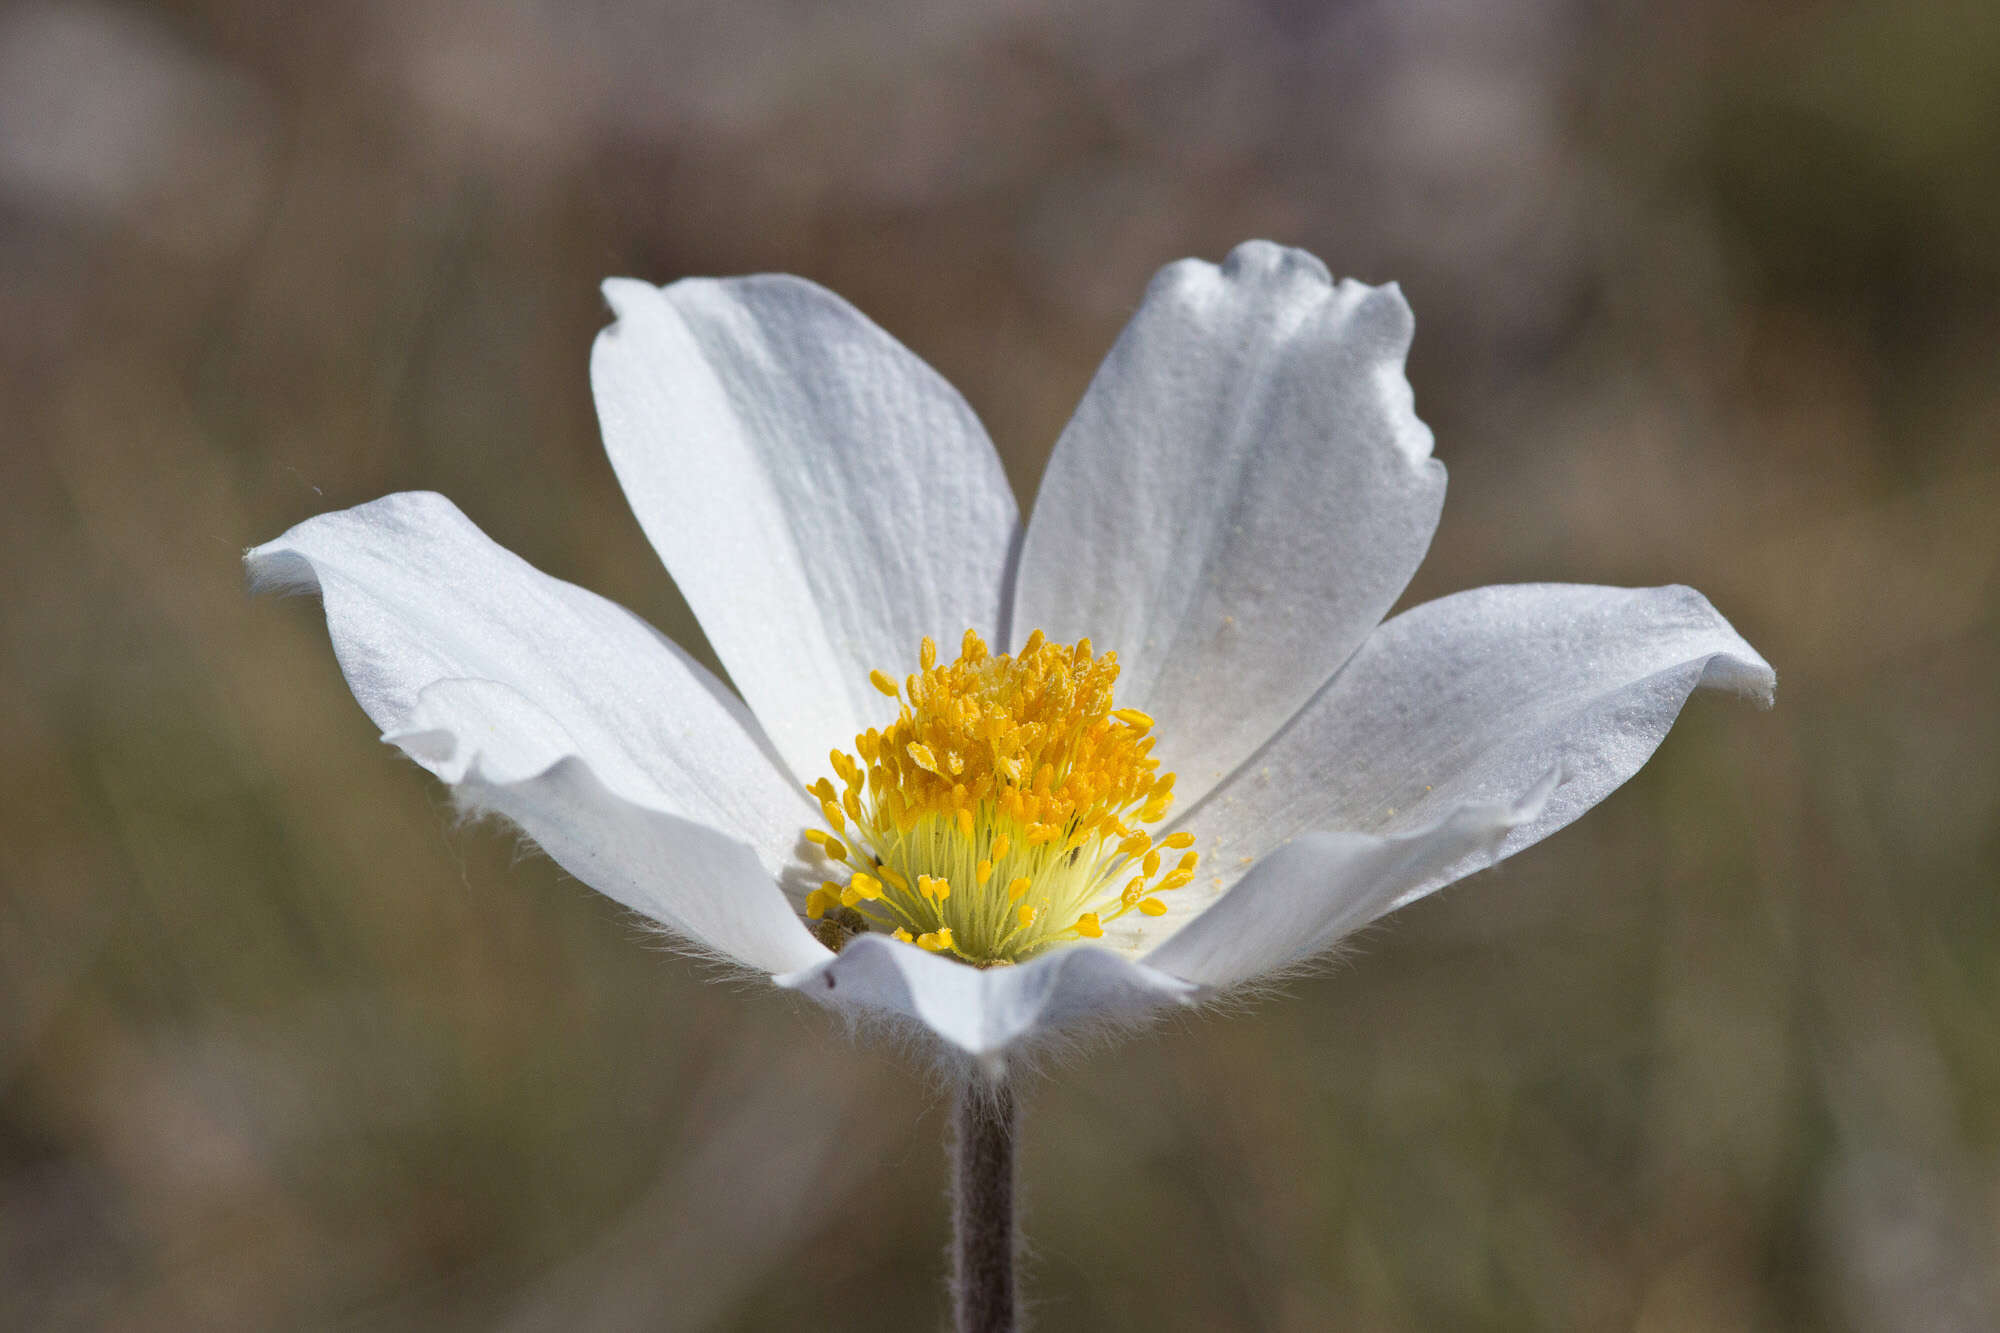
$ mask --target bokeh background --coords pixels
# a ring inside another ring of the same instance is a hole
[[[1698,585],[1780,669],[1776,712],[1698,696],[1652,766],[1575,828],[1373,931],[1344,967],[1249,1011],[1181,1021],[1059,1068],[1030,1088],[1023,1166],[1039,1329],[2000,1329],[2000,113],[2000,10],[1986,0],[1659,4],[1457,0],[587,0],[35,2],[0,9],[0,1326],[20,1330],[907,1329],[942,1320],[943,1123],[921,1070],[765,987],[714,983],[496,829],[457,827],[440,788],[381,744],[341,683],[314,605],[248,601],[237,556],[307,515],[411,487],[444,491],[504,544],[700,643],[602,458],[585,376],[601,277],[796,271],[843,292],[965,390],[1031,499],[1051,441],[1155,266],[1261,235],[1310,247],[1342,274],[1402,281],[1419,316],[1410,375],[1453,482],[1435,549],[1408,600],[1491,581]]]

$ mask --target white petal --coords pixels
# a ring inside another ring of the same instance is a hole
[[[567,758],[538,775],[515,781],[493,781],[475,764],[454,792],[469,808],[499,814],[519,826],[558,864],[584,883],[658,923],[707,954],[765,972],[790,972],[828,957],[747,845],[699,824],[635,804],[609,791],[581,759]]]
[[[1152,712],[1161,722],[1161,756],[1179,773],[1182,802],[1194,800],[1276,731],[1349,656],[1399,596],[1429,545],[1442,500],[1445,470],[1431,456],[1431,433],[1415,416],[1403,367],[1414,324],[1398,289],[1331,282],[1323,265],[1306,253],[1255,241],[1237,248],[1221,267],[1190,260],[1164,268],[1107,358],[1058,444],[1039,491],[1022,552],[1013,629],[1015,639],[1037,626],[1062,642],[1084,636],[1121,655],[1120,702]]]
[[[1150,966],[1210,987],[1227,987],[1304,962],[1380,916],[1424,886],[1460,878],[1492,860],[1508,833],[1534,820],[1544,808],[1558,777],[1551,771],[1516,804],[1460,807],[1431,828],[1391,837],[1349,832],[1311,833],[1267,855],[1225,895],[1143,959]]]
[[[521,779],[540,772],[569,754],[584,758],[603,785],[628,801],[696,820],[750,843],[772,875],[792,861],[792,843],[813,812],[756,735],[754,721],[723,685],[636,616],[595,594],[547,576],[493,542],[442,496],[410,492],[310,520],[245,556],[254,587],[321,593],[335,654],[357,699],[383,732],[447,783],[459,783],[477,761],[491,780]]]
[[[1166,1005],[1191,1003],[1198,987],[1106,951],[1086,946],[1058,950],[1020,966],[978,969],[875,933],[858,937],[838,954],[805,970],[775,978],[780,985],[801,991],[824,1005],[865,1018],[918,1024],[970,1056],[993,1056],[1012,1048],[1092,1024],[1133,1022]]]
[[[1332,829],[1390,835],[1428,826],[1457,805],[1511,803],[1543,774],[1558,769],[1564,781],[1535,816],[1509,831],[1495,855],[1503,858],[1566,825],[1633,775],[1659,745],[1690,693],[1699,686],[1720,687],[1769,702],[1776,681],[1770,668],[1699,593],[1687,588],[1625,589],[1569,585],[1483,587],[1420,605],[1380,626],[1338,676],[1264,749],[1183,819],[1209,847],[1206,864],[1227,873],[1304,833]],[[1450,881],[1443,874],[1413,886],[1406,899]]]
[[[894,716],[867,680],[874,667],[898,679],[915,668],[918,642],[926,633],[952,649],[966,627],[999,638],[1002,588],[1018,528],[1015,502],[986,434],[963,399],[929,367],[838,297],[800,278],[764,276],[731,280],[686,280],[662,289],[627,279],[604,284],[619,319],[599,336],[592,356],[592,379],[609,457],[643,527],[690,603],[722,662],[801,782],[823,774],[829,749]]]

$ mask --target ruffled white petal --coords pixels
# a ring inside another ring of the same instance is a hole
[[[954,1048],[976,1057],[997,1056],[1011,1047],[1094,1024],[1135,1021],[1164,1006],[1191,1003],[1200,992],[1196,985],[1098,948],[1080,946],[1045,955],[1021,966],[980,969],[872,933],[857,938],[838,955],[776,980],[831,1008],[868,1019],[921,1025]]]
[[[1014,638],[1038,626],[1060,642],[1084,637],[1121,654],[1120,702],[1152,712],[1161,722],[1161,755],[1179,774],[1181,799],[1192,802],[1274,733],[1342,664],[1398,598],[1429,545],[1442,501],[1445,470],[1431,456],[1431,433],[1415,416],[1403,369],[1414,323],[1398,288],[1332,282],[1320,262],[1304,252],[1255,241],[1238,247],[1221,267],[1189,259],[1163,269],[1098,373],[1055,449],[1031,515],[1018,578]]]
[[[1393,835],[1430,826],[1455,806],[1511,804],[1546,772],[1560,772],[1562,783],[1532,817],[1509,829],[1490,859],[1505,857],[1561,828],[1632,776],[1658,747],[1692,690],[1707,685],[1771,702],[1774,672],[1697,591],[1682,587],[1627,589],[1570,585],[1519,585],[1479,588],[1418,606],[1380,626],[1342,671],[1276,738],[1183,819],[1209,848],[1205,863],[1224,879],[1302,834],[1327,830]],[[1471,861],[1414,882],[1398,902],[1408,901],[1476,867]]]
[[[801,278],[762,276],[730,280],[687,279],[662,289],[627,279],[604,284],[618,320],[599,336],[592,356],[592,381],[609,456],[642,526],[681,588],[726,668],[800,782],[822,775],[829,750],[894,714],[867,681],[873,667],[898,679],[915,668],[918,640],[928,633],[950,648],[968,626],[997,641],[1002,625],[1002,588],[1018,530],[1016,505],[986,434],[963,399],[929,367],[838,297]]]
[[[1425,886],[1460,878],[1494,859],[1506,836],[1540,816],[1559,777],[1550,771],[1514,804],[1462,806],[1429,828],[1392,836],[1347,832],[1309,833],[1260,860],[1230,891],[1145,957],[1146,965],[1209,987],[1228,987],[1305,962],[1387,912]]]
[[[409,492],[309,520],[245,556],[253,587],[321,594],[334,651],[357,699],[386,736],[449,784],[463,783],[477,764],[490,781],[524,780],[573,755],[586,761],[602,786],[629,802],[704,823],[752,846],[770,878],[792,862],[793,841],[813,812],[756,734],[754,720],[725,687],[635,615],[594,594],[546,575],[494,543],[442,496]]]
[[[635,804],[606,789],[583,760],[567,757],[540,774],[511,781],[492,781],[476,762],[454,791],[468,808],[499,814],[520,827],[558,864],[584,883],[663,926],[704,954],[765,972],[788,973],[831,957],[810,933],[748,845],[699,824]]]

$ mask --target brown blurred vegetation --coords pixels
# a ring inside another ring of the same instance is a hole
[[[237,554],[312,513],[412,487],[442,490],[507,546],[699,643],[602,459],[584,375],[602,276],[797,271],[845,293],[964,388],[1027,499],[1066,413],[1157,264],[1261,235],[1310,247],[1343,274],[1402,281],[1419,315],[1411,377],[1453,480],[1441,533],[1411,598],[1520,578],[1698,585],[1779,668],[1775,713],[1698,697],[1650,769],[1572,830],[1375,931],[1347,967],[1247,1013],[1204,1017],[1088,1056],[1031,1089],[1025,1169],[1040,1329],[1989,1329],[2000,1326],[2000,707],[2000,11],[1982,0],[1754,5],[1360,0],[516,3],[39,2],[0,11],[0,1327],[30,1329],[921,1329],[941,1318],[942,1128],[918,1071],[762,988],[712,983],[496,830],[456,828],[440,789],[381,745],[341,684],[313,607],[245,600]]]

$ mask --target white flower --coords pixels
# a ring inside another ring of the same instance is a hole
[[[573,875],[711,954],[759,971],[832,1007],[911,1020],[982,1058],[1074,1024],[1187,1003],[1313,958],[1350,931],[1563,827],[1640,768],[1698,685],[1771,699],[1773,671],[1695,591],[1552,585],[1489,587],[1438,599],[1382,623],[1431,541],[1445,484],[1402,372],[1413,320],[1397,288],[1339,283],[1306,253],[1251,242],[1220,266],[1186,260],[1161,271],[1058,442],[1025,532],[995,453],[967,404],[927,366],[836,296],[791,276],[605,285],[618,319],[596,341],[591,375],[610,458],[638,517],[702,624],[741,698],[637,617],[498,548],[443,497],[406,493],[310,520],[246,556],[256,586],[320,593],[342,671],[385,738],[451,786],[463,805],[509,818]]]

